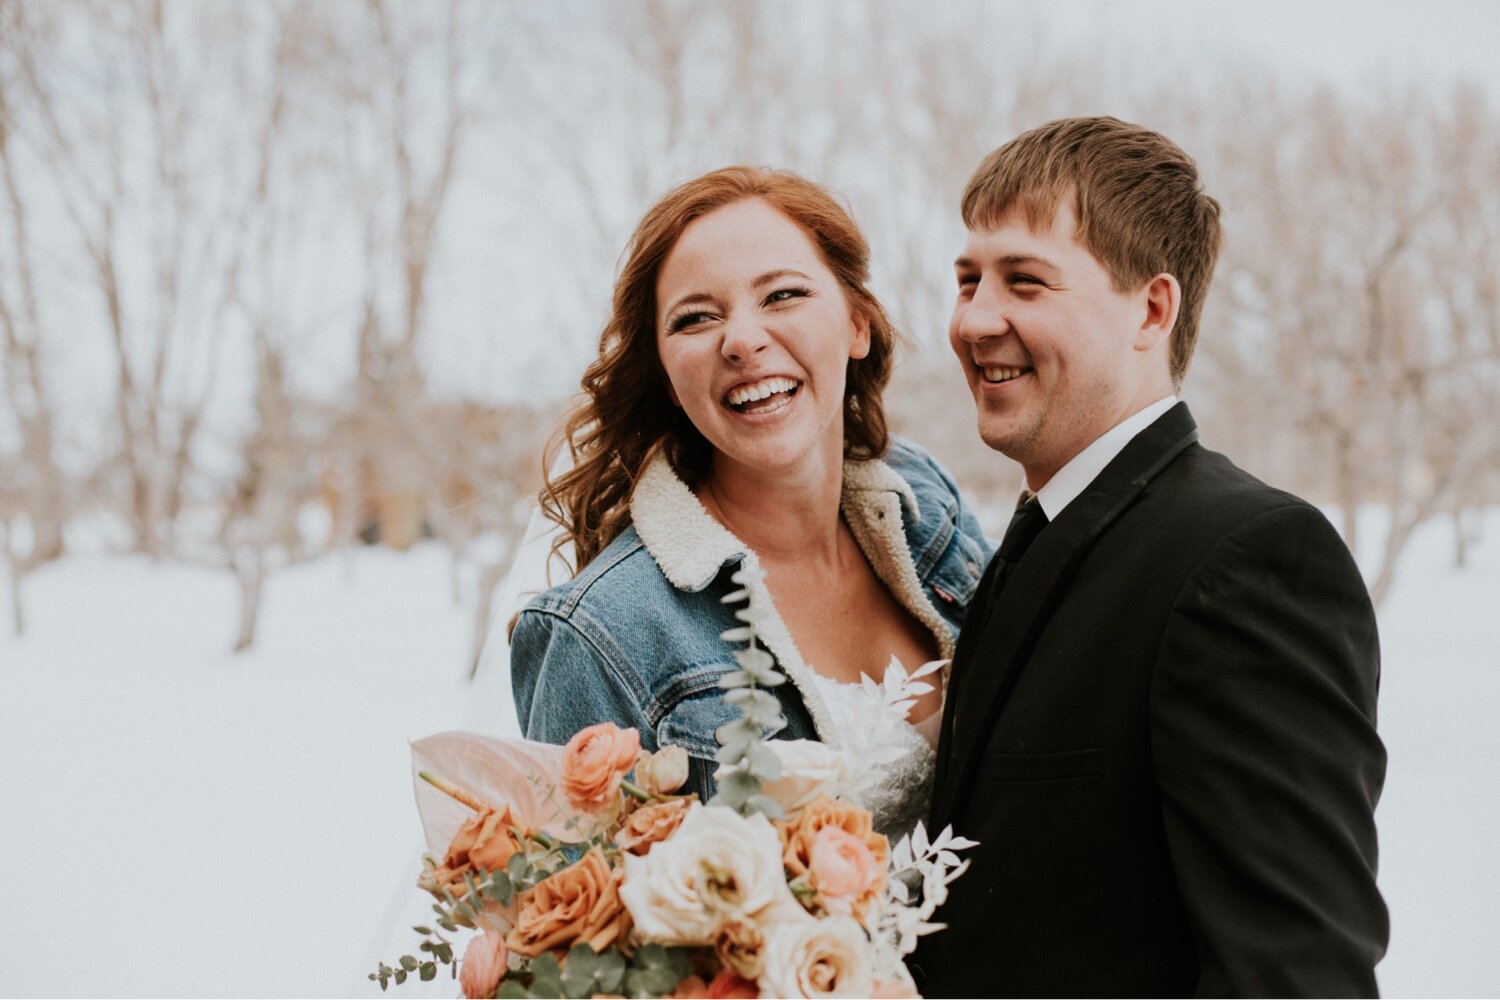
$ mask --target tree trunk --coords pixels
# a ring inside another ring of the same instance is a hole
[[[243,561],[235,560],[235,569],[240,592],[239,628],[233,651],[237,653],[249,649],[254,642],[265,575],[261,557],[258,551]]]

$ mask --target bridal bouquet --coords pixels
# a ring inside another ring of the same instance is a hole
[[[452,965],[467,997],[856,997],[916,995],[903,961],[921,935],[940,929],[930,918],[966,865],[953,852],[974,845],[946,831],[931,841],[921,826],[893,847],[873,827],[869,811],[840,797],[854,778],[848,757],[821,743],[767,739],[784,724],[776,697],[766,690],[785,681],[755,637],[763,613],[750,594],[754,570],[744,569],[734,578],[743,588],[724,600],[749,604],[735,614],[745,624],[724,634],[726,641],[747,644],[733,653],[739,668],[722,682],[741,717],[719,729],[718,793],[709,804],[677,792],[688,778],[688,755],[679,746],[643,753],[637,732],[605,723],[580,731],[565,747],[457,733],[440,734],[413,744],[418,803],[430,849],[419,884],[435,896],[435,927],[417,926],[422,957],[407,955],[369,975],[381,985],[436,977],[439,965]],[[461,927],[474,932],[457,962],[454,941]]]

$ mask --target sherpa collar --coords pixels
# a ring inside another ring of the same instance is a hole
[[[708,586],[727,562],[742,558],[749,551],[746,545],[709,514],[692,491],[674,471],[664,453],[658,452],[644,469],[637,482],[630,504],[632,521],[645,546],[669,581],[680,590],[700,591]],[[912,523],[919,522],[921,515],[915,495],[908,482],[882,460],[845,460],[844,464],[841,509],[865,508],[878,499],[877,494],[896,493]]]

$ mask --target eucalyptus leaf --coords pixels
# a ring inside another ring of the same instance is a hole
[[[419,978],[423,981],[431,981],[436,978],[437,970],[436,964],[430,961],[422,963],[419,968]]]
[[[764,743],[757,742],[748,748],[746,756],[746,766],[764,783],[774,782],[780,779],[782,772],[782,762],[774,751]]]

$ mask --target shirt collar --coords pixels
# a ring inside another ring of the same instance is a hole
[[[1080,495],[1133,438],[1178,402],[1177,395],[1169,395],[1127,417],[1087,446],[1059,470],[1036,494],[1049,521],[1055,520],[1067,506]]]

